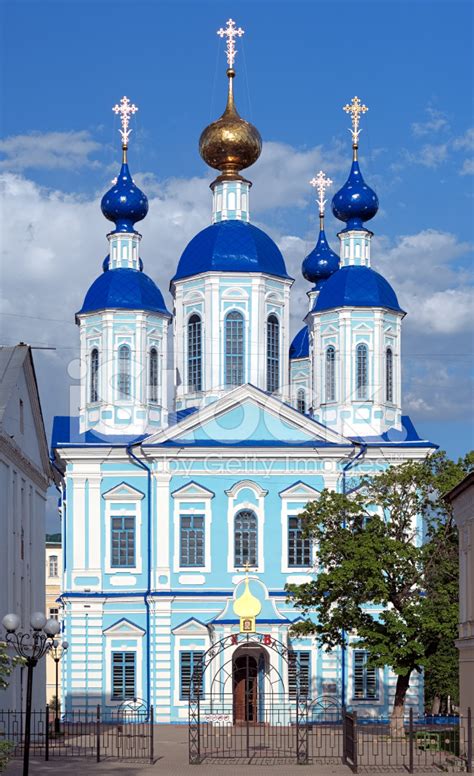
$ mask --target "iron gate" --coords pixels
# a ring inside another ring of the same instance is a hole
[[[203,655],[192,676],[189,691],[189,762],[193,764],[225,759],[251,762],[288,761],[303,763],[308,762],[308,701],[305,695],[285,692],[283,678],[276,667],[269,664],[267,648],[278,654],[288,666],[288,649],[283,643],[267,634],[232,634],[216,643]],[[207,692],[204,692],[206,670],[212,665]]]

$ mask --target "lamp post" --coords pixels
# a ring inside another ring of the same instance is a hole
[[[27,689],[24,743],[23,776],[28,776],[31,729],[31,717],[33,670],[39,661],[51,648],[54,638],[60,631],[60,625],[58,621],[52,618],[48,620],[42,612],[34,612],[30,618],[31,631],[19,631],[20,617],[12,612],[4,616],[2,623],[6,631],[6,641],[25,662],[27,667]]]
[[[55,681],[56,685],[55,706],[55,733],[59,734],[60,730],[59,709],[59,663],[69,646],[67,641],[64,641],[60,644],[57,640],[53,640],[49,653],[55,663]]]

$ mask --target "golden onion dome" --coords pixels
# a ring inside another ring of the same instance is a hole
[[[235,106],[233,95],[233,80],[235,73],[234,68],[228,68],[227,75],[229,80],[227,105],[223,115],[204,129],[200,137],[199,146],[201,157],[211,167],[220,171],[220,174],[214,183],[225,180],[241,180],[240,171],[252,165],[260,156],[262,145],[262,140],[257,128],[240,117]]]

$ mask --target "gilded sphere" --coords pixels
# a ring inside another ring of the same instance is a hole
[[[209,166],[221,171],[223,178],[234,178],[238,176],[239,171],[252,165],[260,156],[262,145],[262,140],[259,132],[253,125],[240,117],[235,107],[230,83],[229,95],[226,109],[223,115],[204,129],[199,140],[199,148],[201,156]]]

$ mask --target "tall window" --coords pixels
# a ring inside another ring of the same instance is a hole
[[[150,351],[149,364],[149,397],[151,402],[158,402],[158,352],[156,347],[152,347]]]
[[[225,384],[228,388],[240,385],[244,382],[244,320],[242,314],[237,311],[232,311],[225,317]]]
[[[276,315],[270,314],[267,320],[267,391],[274,392],[278,390],[279,386],[279,353],[280,349],[279,338],[279,322]]]
[[[289,651],[288,656],[288,686],[290,698],[298,695],[309,696],[310,692],[310,651]]]
[[[392,403],[393,401],[393,351],[389,346],[386,350],[386,360],[385,364],[386,378],[386,401]]]
[[[127,651],[123,652],[112,652],[112,700],[122,700],[136,697],[136,656],[134,652]]]
[[[188,385],[190,390],[197,392],[202,391],[202,324],[201,319],[197,314],[193,314],[189,319],[188,324]]]
[[[368,667],[368,653],[364,650],[354,650],[353,655],[353,695],[354,699],[376,699],[378,696],[378,672],[376,668]]]
[[[246,510],[242,510],[235,515],[234,528],[234,563],[235,567],[241,567],[247,564],[251,566],[257,566],[257,540],[258,524],[257,517],[253,511]]]
[[[181,515],[180,520],[180,565],[194,567],[204,566],[204,544],[205,538],[204,534],[205,528],[205,520],[203,515]]]
[[[131,353],[130,349],[126,344],[119,347],[118,357],[119,355],[118,376],[118,390],[119,398],[123,399],[131,397]]]
[[[56,555],[50,555],[49,558],[49,577],[57,577],[58,575],[58,556]]]
[[[297,410],[302,413],[304,414],[306,411],[306,399],[304,387],[297,390]]]
[[[135,516],[113,516],[111,519],[111,565],[114,567],[131,567],[135,566]]]
[[[288,566],[309,566],[311,562],[311,542],[309,538],[303,538],[303,519],[298,516],[288,517]]]
[[[189,698],[191,693],[191,681],[195,669],[197,669],[194,679],[194,685],[192,697],[197,697],[198,692],[202,698],[203,693],[201,663],[201,659],[204,653],[201,651],[182,651],[180,654],[180,699],[185,700]]]
[[[99,366],[99,352],[97,348],[95,348],[91,351],[90,362],[90,402],[97,402],[99,397],[98,396],[98,388]]]
[[[368,399],[368,349],[366,344],[359,344],[356,349],[356,399]]]
[[[330,346],[326,349],[325,366],[325,402],[336,401],[336,388],[335,365],[336,352],[334,346]]]

